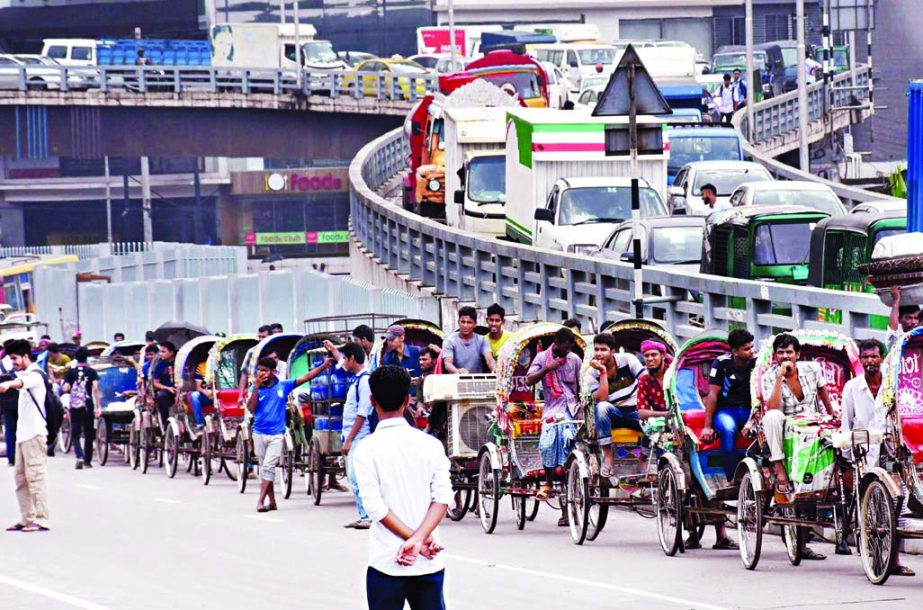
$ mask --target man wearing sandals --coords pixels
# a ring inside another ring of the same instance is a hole
[[[774,365],[767,370],[762,379],[762,393],[765,404],[765,412],[762,418],[762,427],[770,453],[769,458],[775,473],[777,492],[786,496],[794,491],[785,466],[785,453],[783,447],[786,417],[817,412],[817,399],[821,401],[828,415],[835,415],[826,387],[826,381],[819,365],[815,362],[799,361],[801,346],[797,338],[789,334],[783,333],[776,336],[773,342]],[[826,559],[823,555],[805,547],[803,558],[808,559]]]
[[[0,394],[12,390],[19,390],[16,439],[15,475],[17,497],[21,513],[21,520],[6,530],[31,532],[48,530],[47,484],[47,432],[45,407],[46,383],[38,365],[31,361],[31,347],[28,341],[16,340],[7,343],[6,352],[18,374],[17,378],[0,384]]]

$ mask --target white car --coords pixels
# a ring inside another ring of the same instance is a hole
[[[464,57],[457,54],[453,64],[451,54],[447,53],[440,53],[436,54],[420,54],[411,56],[408,59],[417,63],[429,70],[439,74],[444,74],[464,71],[466,66],[466,62]]]
[[[589,254],[597,252],[609,236],[615,226],[631,217],[631,179],[623,177],[591,178],[581,177],[577,178],[563,178],[556,181],[544,206],[535,211],[535,246],[579,254]],[[640,184],[641,217],[667,216],[667,209],[658,192],[641,179]]]
[[[834,192],[827,185],[806,181],[774,181],[744,184],[737,188],[732,195],[730,201],[733,206],[774,205],[798,205],[815,209],[825,212],[833,216],[845,215],[847,211],[844,205]]]
[[[754,162],[738,161],[700,161],[687,164],[680,169],[669,191],[668,205],[673,212],[700,215],[707,215],[712,211],[701,201],[701,189],[703,185],[710,184],[716,187],[718,204],[728,202],[737,188],[744,184],[773,181],[773,177],[764,166]]]
[[[541,62],[547,77],[549,93],[549,107],[556,109],[564,108],[569,99],[569,95],[572,85],[567,77],[559,68],[548,62]]]
[[[13,58],[26,67],[28,87],[38,89],[60,89],[63,65],[52,58],[39,55],[27,54],[19,54]],[[69,89],[86,89],[90,83],[86,75],[76,74],[72,68],[67,74],[67,83]]]

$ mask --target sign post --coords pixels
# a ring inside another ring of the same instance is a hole
[[[633,260],[634,271],[633,278],[633,303],[636,317],[640,319],[644,317],[643,304],[643,273],[640,222],[640,174],[638,166],[639,134],[637,122],[637,114],[650,115],[672,114],[672,110],[657,87],[634,48],[629,44],[593,110],[592,116],[627,116],[628,120],[631,189]]]

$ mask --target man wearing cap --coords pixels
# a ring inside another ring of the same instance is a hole
[[[405,368],[413,378],[419,378],[421,374],[419,361],[421,350],[418,346],[405,344],[405,329],[399,325],[392,325],[387,330],[385,337],[385,348],[380,360],[379,366],[391,365]]]
[[[77,329],[72,336],[72,342],[75,346],[79,346],[81,345],[82,337],[82,332],[78,330]]]

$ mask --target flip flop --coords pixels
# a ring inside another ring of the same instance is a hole
[[[33,523],[23,527],[21,531],[26,533],[37,532],[45,532],[50,531],[48,527],[42,525],[37,523]]]
[[[729,538],[725,538],[715,543],[712,548],[715,550],[739,550],[739,545]]]
[[[826,560],[826,555],[819,553],[808,547],[805,547],[802,552],[802,558],[806,560]]]
[[[22,530],[27,526],[21,523],[18,523],[6,528],[7,533],[8,532],[13,532]]]
[[[900,576],[906,576],[911,577],[916,575],[915,571],[907,566],[900,565],[902,566],[895,566],[890,572],[891,575]]]

